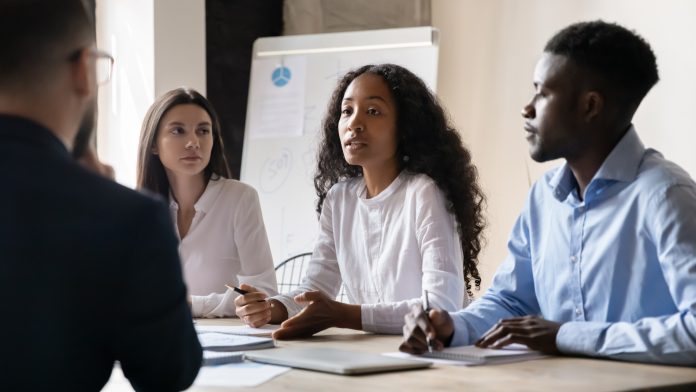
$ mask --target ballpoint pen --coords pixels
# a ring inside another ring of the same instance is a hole
[[[239,288],[235,286],[232,286],[225,284],[226,287],[240,294],[240,295],[244,295],[249,294],[249,292],[245,290]]]
[[[225,284],[226,287],[240,294],[241,295],[245,295],[250,293],[251,292],[242,289],[235,286],[231,286],[227,284]],[[265,302],[268,300],[262,299],[260,300],[256,301],[258,302]],[[269,304],[272,308],[274,306],[273,302],[269,302]]]

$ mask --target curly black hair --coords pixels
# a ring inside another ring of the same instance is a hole
[[[362,175],[362,167],[348,164],[344,157],[338,131],[338,122],[341,116],[342,99],[349,84],[361,75],[367,73],[380,76],[387,84],[397,107],[397,124],[398,136],[397,157],[402,169],[412,173],[422,173],[433,179],[446,198],[448,210],[455,216],[464,258],[464,279],[468,295],[473,296],[470,283],[473,278],[476,289],[480,289],[481,280],[477,265],[483,241],[485,197],[478,183],[478,172],[472,161],[470,152],[465,148],[456,129],[450,125],[446,114],[436,97],[419,77],[403,67],[392,64],[366,65],[348,72],[339,82],[332,95],[322,125],[322,138],[319,149],[317,170],[313,180],[318,199],[316,210],[319,214],[328,191],[337,182]]]
[[[544,51],[550,53],[568,57],[579,66],[589,70],[602,78],[603,83],[609,87],[630,106],[637,107],[648,92],[659,80],[656,58],[649,44],[640,35],[617,24],[597,21],[575,23],[561,30],[552,37],[545,46]]]

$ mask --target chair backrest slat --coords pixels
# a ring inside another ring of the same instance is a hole
[[[278,264],[275,268],[278,285],[279,294],[286,294],[300,287],[300,285],[304,277],[312,255],[311,251],[292,256]],[[343,284],[342,284],[336,299],[342,302],[347,302],[347,297]]]

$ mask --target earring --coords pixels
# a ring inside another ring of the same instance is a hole
[[[407,155],[404,155],[402,158],[403,162],[408,162],[410,159],[411,158]]]

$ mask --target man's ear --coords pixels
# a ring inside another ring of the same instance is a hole
[[[603,111],[605,106],[605,100],[604,96],[600,93],[596,91],[588,91],[582,96],[580,104],[581,109],[583,118],[586,122],[590,122],[596,120]]]
[[[71,62],[71,71],[73,86],[76,93],[83,97],[90,97],[94,95],[96,91],[96,81],[93,79],[96,77],[93,62],[92,55],[89,48],[83,48],[80,52],[79,56],[75,61]]]

